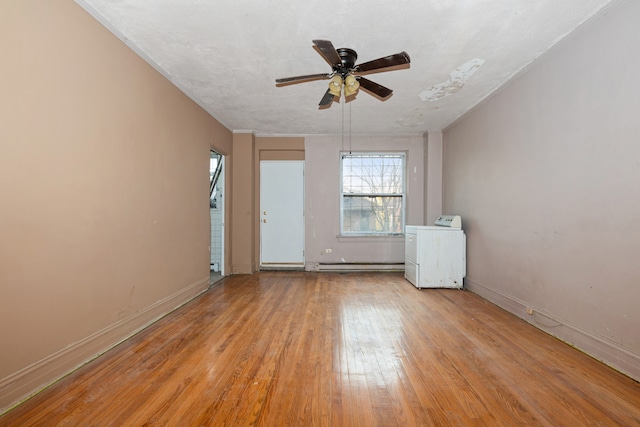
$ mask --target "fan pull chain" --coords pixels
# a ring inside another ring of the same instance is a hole
[[[352,112],[351,101],[349,104],[349,154],[352,154],[351,147],[351,142],[352,130],[351,132],[352,126]]]
[[[345,149],[344,138],[345,128],[344,124],[345,120],[344,119],[344,102],[341,102],[341,106],[342,122],[342,129],[341,133],[342,143],[342,151],[346,150]],[[344,94],[341,94],[341,99],[343,95]]]

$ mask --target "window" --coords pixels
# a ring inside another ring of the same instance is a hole
[[[341,207],[340,211],[341,235],[385,235],[402,234],[404,227],[405,184],[405,153],[341,153]]]

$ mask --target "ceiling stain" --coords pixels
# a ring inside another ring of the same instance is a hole
[[[445,82],[434,85],[429,89],[420,93],[419,96],[424,101],[433,102],[442,99],[459,91],[465,84],[468,79],[484,64],[485,60],[480,58],[476,58],[456,68],[450,75],[450,78]]]
[[[415,109],[407,116],[401,119],[397,120],[397,125],[404,127],[413,127],[420,126],[425,120],[424,113],[419,109]]]

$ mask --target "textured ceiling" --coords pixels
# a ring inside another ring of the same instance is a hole
[[[350,127],[353,134],[416,134],[443,129],[525,69],[543,53],[586,21],[592,19],[617,0],[394,0],[322,0],[182,0],[76,0],[82,6],[230,130],[254,132],[258,135],[338,134]],[[361,90],[353,101],[345,104],[334,102],[329,109],[319,109],[318,104],[327,88],[326,79],[276,88],[275,78],[331,72],[331,68],[313,47],[313,39],[331,40],[336,48],[347,47],[358,51],[358,64],[405,50],[411,57],[410,68],[367,75],[370,79],[395,91],[390,98],[383,102]]]

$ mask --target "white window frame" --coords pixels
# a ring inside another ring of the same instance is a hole
[[[397,236],[402,235],[405,226],[406,210],[406,194],[407,184],[406,179],[407,157],[407,153],[398,151],[382,152],[340,152],[340,178],[339,183],[340,187],[339,191],[340,195],[340,210],[339,214],[340,220],[340,236]],[[364,193],[344,192],[344,169],[343,160],[347,157],[366,157],[369,156],[392,156],[402,158],[402,189],[400,193]],[[397,197],[401,198],[400,231],[345,231],[344,226],[344,202],[347,197]]]

